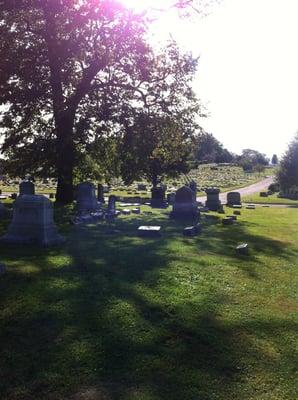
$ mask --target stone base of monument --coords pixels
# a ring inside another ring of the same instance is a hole
[[[141,237],[160,237],[161,233],[161,227],[159,226],[140,226],[138,229],[138,235]]]
[[[233,225],[234,221],[232,218],[227,217],[222,219],[222,224],[226,226],[231,225]]]
[[[53,219],[53,206],[51,201],[44,196],[38,195],[22,195],[14,202],[13,218],[7,232],[0,240],[2,243],[11,244],[36,244],[40,246],[48,246],[57,245],[62,243],[66,240],[62,236],[58,234],[57,228]]]
[[[242,209],[242,205],[233,205],[232,208],[237,209]]]
[[[220,201],[218,202],[206,201],[206,204],[205,204],[207,208],[211,211],[217,211],[221,209],[222,205]]]
[[[188,237],[192,237],[196,236],[200,234],[202,229],[201,226],[201,224],[197,224],[197,225],[189,227],[184,228],[183,233],[183,235]]]
[[[247,243],[243,243],[245,244],[242,244],[236,247],[236,250],[237,254],[244,255],[248,255],[249,253],[249,247]]]

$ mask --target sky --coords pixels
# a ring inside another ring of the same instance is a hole
[[[188,51],[199,57],[199,64],[193,87],[201,101],[207,109],[209,114],[208,118],[200,119],[200,124],[205,130],[214,134],[229,150],[238,153],[245,148],[253,148],[271,156],[275,153],[281,156],[298,129],[298,48],[297,44],[298,32],[297,18],[298,14],[298,0],[222,0],[208,9],[208,16],[195,16],[190,20],[178,19],[177,13],[169,12],[162,13],[152,29],[153,41],[163,43],[171,36],[176,39],[182,49]],[[152,5],[158,7],[169,0],[153,0],[121,0],[131,7],[141,9]]]

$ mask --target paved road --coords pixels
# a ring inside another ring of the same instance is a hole
[[[245,196],[260,192],[268,188],[269,185],[274,182],[274,178],[273,177],[269,177],[261,181],[246,187],[234,190],[241,194],[241,196]],[[220,194],[220,199],[222,203],[226,203],[227,199],[227,192]],[[205,202],[207,197],[206,196],[202,196],[197,198],[197,201],[204,202]]]

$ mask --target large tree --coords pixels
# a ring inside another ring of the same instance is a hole
[[[285,192],[292,188],[298,188],[298,133],[297,133],[280,162],[280,166],[277,175],[277,179],[279,184],[282,191]]]
[[[10,167],[23,173],[29,168],[31,172],[58,177],[57,202],[68,203],[73,200],[73,172],[87,146],[102,136],[112,135],[133,123],[134,110],[153,102],[164,112],[171,113],[172,92],[184,84],[183,74],[193,69],[194,60],[188,55],[180,55],[176,46],[171,44],[166,51],[156,55],[146,41],[146,16],[133,14],[115,0],[7,0],[0,2],[1,19],[0,30],[1,39],[0,50],[0,104],[7,106],[2,112],[1,127],[5,129],[5,140],[1,150],[11,162]]]
[[[197,163],[229,163],[234,161],[234,155],[226,149],[223,146],[213,135],[202,130],[199,134],[196,135],[193,141],[193,145],[194,159]]]

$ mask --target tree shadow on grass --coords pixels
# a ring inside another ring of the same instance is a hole
[[[220,316],[221,307],[230,300],[220,287],[197,288],[198,296],[189,296],[179,283],[174,285],[168,276],[174,263],[183,261],[186,267],[193,256],[183,246],[195,247],[198,252],[198,266],[200,253],[218,255],[236,260],[233,250],[241,235],[256,246],[262,238],[262,251],[268,255],[277,255],[285,259],[291,257],[279,244],[264,237],[256,238],[247,232],[247,225],[239,224],[227,229],[220,225],[206,224],[202,235],[193,240],[182,238],[182,228],[189,223],[168,221],[166,216],[146,218],[146,224],[160,224],[165,232],[161,238],[148,240],[136,237],[136,229],[143,218],[122,219],[113,224],[74,228],[64,248],[40,250],[25,248],[17,250],[18,256],[36,268],[34,272],[22,273],[19,268],[14,268],[0,282],[0,295],[5,312],[1,316],[0,392],[3,399],[106,399],[110,400],[159,399],[199,399],[211,400],[220,399],[251,398],[246,385],[244,392],[238,382],[245,381],[249,365],[256,363],[270,374],[286,374],[295,367],[291,356],[292,344],[282,336],[293,335],[297,327],[286,319],[225,321]],[[277,343],[284,358],[276,361],[256,347],[250,335],[265,336]],[[16,249],[6,248],[4,254],[6,260],[14,260]],[[62,263],[66,252],[71,262]],[[109,234],[110,229],[118,229],[121,233]],[[56,265],[57,256],[62,258],[60,267]],[[259,259],[250,259],[250,263],[258,263]],[[285,391],[286,383],[279,383]],[[169,294],[176,291],[177,298]]]

